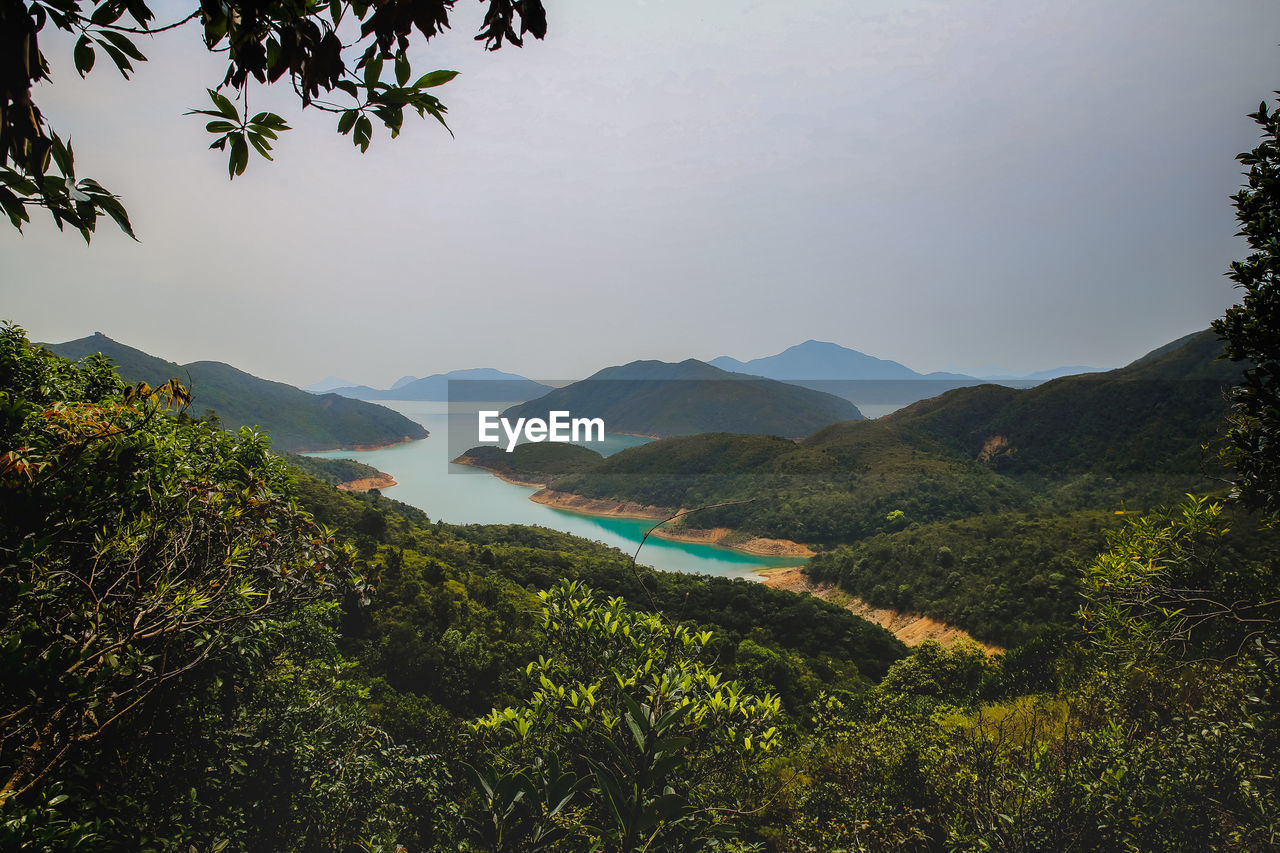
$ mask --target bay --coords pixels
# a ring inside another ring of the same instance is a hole
[[[431,432],[429,438],[377,450],[316,452],[310,456],[356,459],[393,476],[398,485],[381,490],[385,495],[424,510],[431,519],[457,524],[519,524],[540,525],[604,543],[633,555],[653,520],[592,516],[553,508],[528,500],[537,489],[507,483],[484,470],[449,462],[476,444],[476,412],[483,409],[503,409],[511,403],[468,403],[463,406],[433,401],[378,401],[422,424]],[[751,578],[762,568],[802,565],[805,559],[757,556],[706,544],[676,542],[650,536],[640,552],[639,562],[664,571]],[[606,456],[649,440],[641,437],[607,433],[604,441],[586,445]]]

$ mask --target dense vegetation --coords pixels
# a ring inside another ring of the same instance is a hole
[[[1130,520],[1090,511],[1063,518],[1025,514],[903,527],[819,557],[814,569],[927,610],[948,596],[979,619],[1001,620],[1012,601],[1057,620],[1071,591],[1084,603],[1075,629],[1040,634],[995,660],[974,646],[925,644],[908,657],[894,638],[835,606],[741,581],[652,573],[607,547],[537,527],[444,525],[376,493],[346,495],[268,454],[261,436],[169,414],[186,401],[182,385],[125,386],[100,356],[73,364],[34,347],[11,327],[0,338],[0,544],[0,714],[6,722],[0,746],[0,841],[5,849],[186,850],[631,850],[1270,849],[1280,831],[1275,765],[1280,651],[1264,629],[1275,624],[1276,554],[1230,547],[1220,505],[1192,498],[1171,513]],[[789,451],[813,462],[812,448],[758,437],[749,444],[765,463]],[[879,570],[920,566],[920,587],[891,589]],[[1005,554],[999,531],[1013,531],[1026,546]],[[733,436],[706,439],[741,454]],[[1015,621],[1008,642],[1032,633]]]
[[[1125,517],[1106,512],[1088,511],[1062,515],[992,514],[958,521],[940,522],[872,536],[856,544],[818,554],[805,569],[813,580],[835,583],[873,605],[919,613],[952,623],[980,638],[1011,647],[1027,641],[1045,624],[1069,625],[1079,606],[1079,581],[1081,566],[1105,547],[1107,533],[1123,525]]]
[[[502,415],[514,423],[518,417],[547,419],[549,411],[566,411],[576,418],[602,418],[608,432],[657,436],[681,436],[712,432],[772,435],[799,438],[829,424],[863,417],[851,402],[829,394],[778,381],[724,371],[693,359],[676,364],[654,361],[639,361],[598,371],[589,378],[552,391],[536,399],[508,408]]]
[[[219,362],[202,362],[180,365],[162,360],[98,334],[66,343],[50,345],[50,350],[69,359],[80,359],[97,352],[111,359],[125,382],[157,385],[176,377],[192,391],[192,410],[198,413],[213,410],[223,426],[232,429],[249,426],[268,431],[274,448],[286,451],[324,450],[383,444],[426,437],[426,430],[419,424],[390,409],[332,394],[312,395],[286,384],[263,380]]]
[[[385,475],[374,467],[352,459],[318,457],[287,453],[278,453],[281,457],[292,467],[328,485],[337,485],[357,480],[377,478]]]

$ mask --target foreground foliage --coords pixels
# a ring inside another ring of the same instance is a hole
[[[901,606],[967,608],[1023,644],[994,659],[976,645],[926,643],[909,653],[888,634],[833,605],[739,581],[652,573],[607,547],[537,527],[445,525],[377,493],[343,494],[272,456],[262,436],[180,416],[187,394],[180,384],[125,386],[98,356],[74,364],[31,346],[18,328],[0,333],[0,662],[0,846],[13,850],[628,851],[1272,850],[1280,843],[1277,557],[1274,530],[1205,497],[1145,515],[1024,513],[893,529],[815,560],[815,571]],[[338,477],[343,465],[311,468]]]

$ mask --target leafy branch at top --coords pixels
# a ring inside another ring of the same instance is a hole
[[[209,91],[214,108],[190,111],[213,119],[205,126],[215,137],[211,147],[228,152],[228,174],[233,178],[246,170],[251,148],[270,160],[272,144],[289,126],[283,117],[267,111],[249,115],[246,93],[251,82],[268,85],[287,77],[302,105],[338,114],[338,130],[363,152],[371,143],[376,119],[396,138],[402,129],[406,108],[445,124],[446,107],[429,91],[454,79],[457,71],[438,70],[415,76],[408,53],[414,39],[429,40],[449,27],[448,16],[456,0],[327,0],[201,0],[197,8],[167,24],[152,27],[155,15],[143,0],[0,0],[0,131],[0,208],[19,231],[30,220],[28,207],[47,208],[60,228],[68,222],[89,240],[99,215],[107,215],[132,237],[133,231],[119,198],[90,179],[76,181],[70,144],[63,144],[33,100],[32,86],[51,79],[49,61],[39,47],[38,36],[49,24],[76,37],[71,60],[81,77],[94,69],[99,53],[105,54],[127,80],[144,56],[130,35],[153,35],[199,20],[206,51],[226,54],[229,63],[221,81]],[[526,34],[541,39],[546,33],[546,16],[540,0],[482,0],[488,7],[477,39],[494,51],[506,41],[521,47]],[[392,75],[384,81],[383,73],[388,64]],[[353,39],[345,44],[339,30]]]

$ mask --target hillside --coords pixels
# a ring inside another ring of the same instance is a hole
[[[203,361],[182,365],[166,361],[113,340],[100,334],[59,344],[45,345],[51,352],[75,360],[99,352],[111,359],[126,383],[146,382],[155,386],[175,377],[188,386],[194,396],[190,411],[197,415],[212,409],[225,428],[234,429],[243,426],[257,426],[269,432],[276,449],[286,451],[360,448],[425,438],[428,432],[419,424],[387,408],[329,393],[318,396],[283,383],[260,379],[221,362]]]
[[[772,435],[798,439],[834,422],[862,418],[855,406],[845,400],[827,394],[768,379],[727,372],[691,358],[678,364],[644,360],[602,370],[589,378],[555,390],[535,400],[507,409],[503,414],[507,419],[545,417],[551,410],[569,411],[573,417],[603,418],[607,431],[666,437],[712,432]]]
[[[452,461],[459,464],[464,464],[489,470],[509,481],[530,484],[544,485],[559,476],[588,469],[599,463],[604,457],[595,451],[579,445],[558,442],[520,443],[509,453],[502,448],[491,445],[473,447]]]
[[[1239,379],[1239,367],[1217,359],[1223,347],[1212,331],[1206,330],[1167,345],[1117,370],[1059,378],[1025,391],[990,385],[958,390],[935,400],[922,401],[891,416],[896,425],[933,440],[967,458],[983,460],[995,470],[1017,477],[1036,477],[1051,481],[1089,472],[1114,476],[1137,472],[1195,475],[1202,472],[1200,446],[1215,435],[1226,408],[1222,391]],[[813,446],[839,446],[845,441],[851,425],[840,425],[811,437]]]
[[[1199,448],[1211,435],[1226,409],[1222,393],[1237,369],[1214,358],[1221,347],[1207,331],[1162,354],[1147,356],[1120,370],[1059,379],[1025,391],[990,385],[955,390],[877,420],[836,423],[799,442],[718,434],[669,439],[618,453],[588,471],[563,477],[551,484],[557,491],[677,508],[755,497],[750,505],[706,512],[698,518],[699,525],[733,527],[751,534],[818,544],[850,542],[914,522],[931,522],[1027,508],[1063,511],[1147,506],[1177,497],[1185,491],[1215,487]]]
[[[333,393],[361,400],[404,400],[469,402],[529,400],[551,391],[552,387],[526,378],[522,376],[488,368],[475,368],[455,371],[418,378],[407,376],[401,378],[388,390],[373,389],[367,386],[351,386],[332,389]]]

